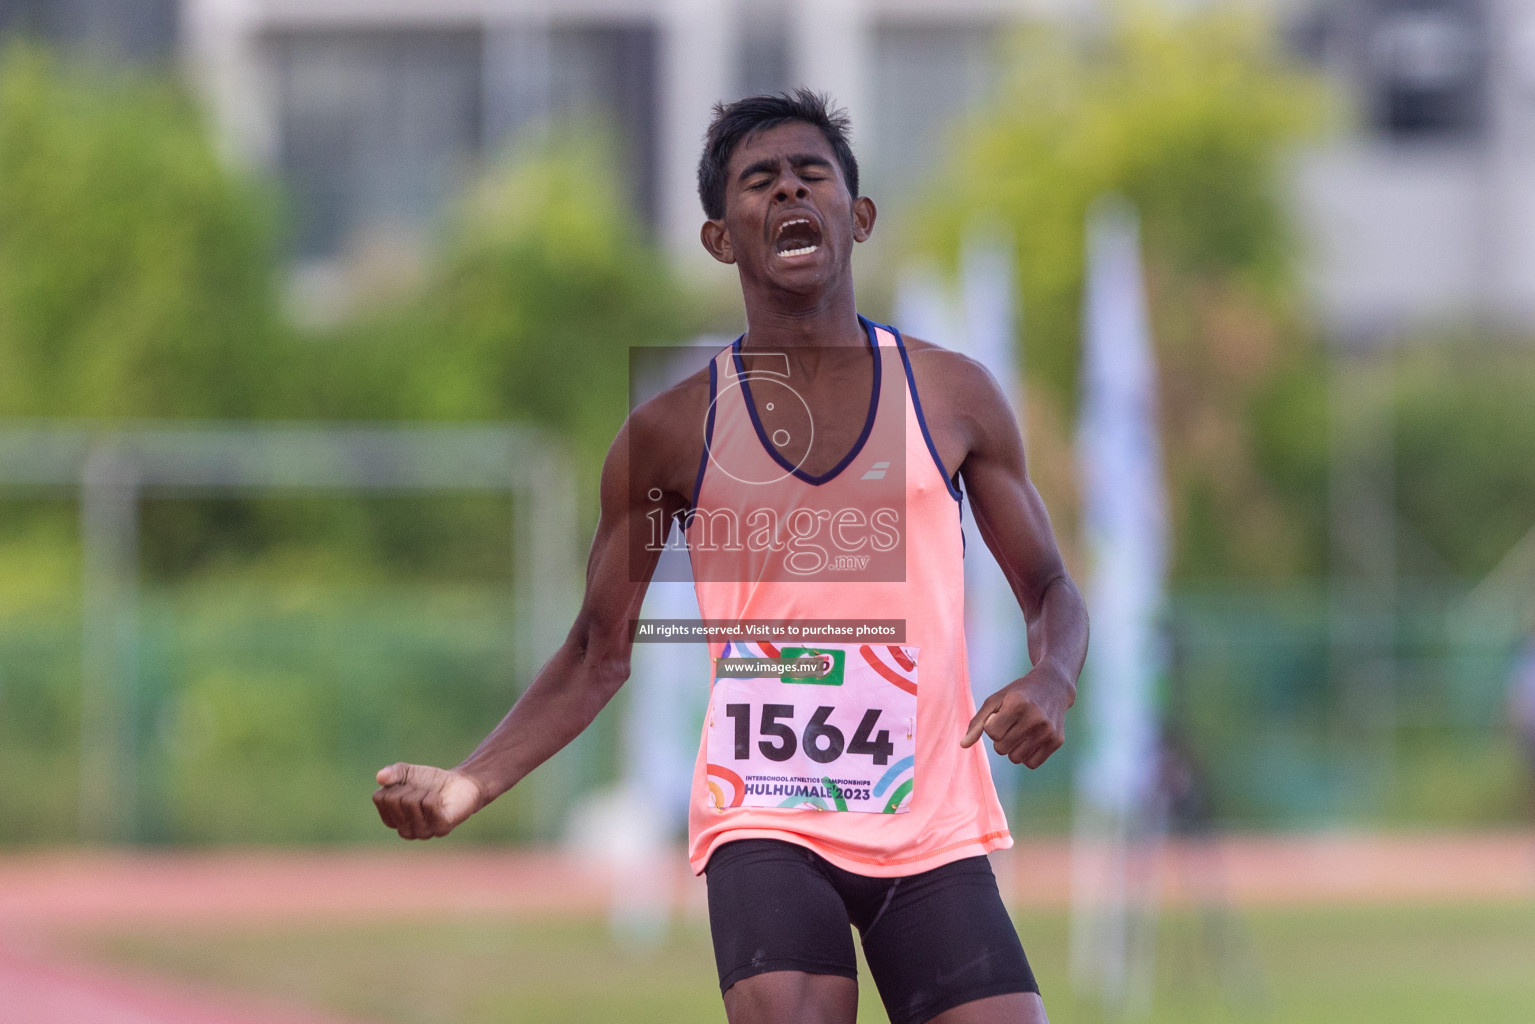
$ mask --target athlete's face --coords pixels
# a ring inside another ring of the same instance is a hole
[[[724,218],[706,222],[701,233],[704,246],[721,262],[737,265],[744,283],[761,283],[797,293],[815,292],[849,271],[852,246],[870,237],[876,208],[868,198],[851,196],[831,145],[817,127],[804,122],[790,122],[748,136],[733,152],[727,171]]]

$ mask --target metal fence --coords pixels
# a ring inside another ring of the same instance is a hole
[[[61,740],[72,731],[78,782],[74,795],[81,838],[110,842],[141,838],[156,831],[139,820],[145,762],[143,717],[156,703],[142,691],[155,653],[171,650],[169,643],[144,630],[154,609],[142,606],[138,575],[139,507],[145,495],[322,491],[335,493],[492,491],[512,495],[516,508],[507,534],[516,556],[509,626],[516,638],[517,675],[525,680],[563,632],[577,575],[572,472],[558,445],[532,430],[513,426],[334,427],[310,424],[98,424],[16,423],[0,431],[0,485],[11,493],[61,491],[78,495],[81,579],[80,602],[74,644],[62,644],[56,621],[27,621],[10,640],[21,645],[21,668],[6,669],[6,677],[52,690],[52,698],[15,696],[10,703],[67,710],[79,722],[75,731],[53,724],[52,733]],[[278,631],[267,638],[280,647],[285,642]],[[29,669],[53,661],[54,668]]]
[[[93,429],[50,425],[0,431],[0,498],[28,494],[80,495],[80,580],[48,602],[0,608],[0,772],[17,783],[0,789],[0,843],[343,841],[387,839],[366,799],[375,768],[398,758],[453,764],[494,724],[568,625],[577,568],[569,478],[555,449],[514,429],[326,431],[311,427]],[[1388,597],[1335,584],[1174,592],[1168,605],[1162,715],[1198,768],[1208,825],[1250,828],[1370,824],[1489,824],[1514,820],[1523,808],[1523,769],[1504,721],[1504,697],[1517,633],[1459,587],[1440,581],[1399,581]],[[512,578],[491,583],[287,584],[206,578],[179,586],[138,578],[135,573],[135,496],[300,489],[339,493],[404,486],[428,494],[483,487],[515,495],[508,539],[517,552]],[[484,838],[551,837],[581,792],[614,779],[623,694],[590,733],[465,831]],[[1067,746],[1040,771],[1025,774],[1014,795],[1014,821],[1026,833],[1067,827],[1075,744],[1069,724]],[[707,694],[701,663],[697,702]]]

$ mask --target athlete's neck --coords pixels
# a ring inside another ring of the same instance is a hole
[[[746,296],[747,332],[742,347],[757,348],[793,348],[859,346],[867,345],[867,336],[859,319],[850,280],[846,286],[831,293],[823,293],[806,303],[784,302],[778,295],[772,302],[754,301],[751,295]]]

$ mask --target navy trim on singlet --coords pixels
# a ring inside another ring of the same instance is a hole
[[[882,362],[874,323],[860,315],[859,320],[864,325],[873,355],[873,382],[869,407],[862,432],[848,453],[828,472],[819,476],[813,476],[802,471],[782,456],[770,442],[762,425],[751,397],[749,382],[740,350],[746,334],[741,335],[732,345],[734,363],[749,416],[763,449],[779,466],[806,483],[819,486],[835,478],[858,456],[872,432],[878,408],[881,388]]]
[[[709,363],[709,405],[706,419],[703,449],[692,495],[690,507],[696,509],[706,469],[709,461],[715,418],[717,395],[717,361],[712,356]]]
[[[947,473],[927,425],[918,393],[910,360],[902,336],[897,329],[888,325],[877,324],[892,333],[899,349],[906,375],[913,406],[921,432],[931,456],[951,496],[959,503],[962,499],[962,494]]]
[[[966,531],[964,529],[964,518],[963,511],[965,503],[962,499],[957,503],[961,530],[962,552],[962,559],[965,557],[967,549]],[[957,472],[953,480],[957,483],[958,479]],[[962,487],[960,487],[961,494],[963,495]]]

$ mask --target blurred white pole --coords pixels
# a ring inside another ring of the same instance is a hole
[[[982,363],[995,377],[1012,405],[1021,431],[1024,427],[1023,392],[1020,387],[1018,314],[1015,288],[1016,274],[1013,239],[1001,230],[977,226],[967,234],[961,257],[961,283],[968,339],[968,353]]]
[[[1016,342],[1017,328],[1014,255],[1009,237],[974,227],[968,234],[961,255],[961,292],[965,316],[964,351],[983,364],[995,377],[1011,404],[1022,430],[1022,411]],[[986,547],[971,507],[965,516],[966,558],[966,632],[972,691],[977,703],[1028,670],[1027,627],[1008,579]],[[1004,808],[1014,809],[1022,770],[987,745],[993,776]]]
[[[734,5],[706,0],[670,0],[665,6],[665,19],[661,43],[658,126],[660,175],[659,216],[660,233],[672,256],[686,266],[705,269],[713,265],[698,239],[704,218],[696,190],[696,169],[714,103],[735,98],[732,62],[737,40]]]
[[[1156,373],[1142,282],[1136,212],[1123,199],[1105,196],[1089,209],[1081,407],[1078,434],[1078,455],[1091,574],[1087,597],[1094,629],[1082,699],[1087,748],[1078,768],[1073,857],[1072,976],[1079,990],[1098,996],[1107,1005],[1129,1011],[1144,977],[1149,949],[1134,941],[1131,915],[1130,843],[1144,821],[1156,774],[1156,722],[1153,691],[1161,656],[1156,624],[1165,578],[1166,518],[1156,406]]]
[[[979,226],[968,232],[961,253],[958,303],[953,300],[931,268],[911,268],[902,274],[897,297],[897,326],[906,332],[963,353],[982,363],[996,378],[1017,412],[1021,414],[1018,374],[1014,256],[1011,241],[1006,236]],[[970,508],[964,514],[966,597],[966,640],[972,690],[977,702],[1025,672],[1029,666],[1025,623],[1007,578],[986,547]],[[993,779],[1004,807],[1011,809],[1016,801],[1020,769],[988,747]]]
[[[613,836],[609,852],[613,873],[613,895],[609,921],[617,939],[650,944],[664,937],[674,902],[673,843],[685,829],[692,774],[708,695],[709,661],[705,644],[635,643],[621,736],[621,780],[618,789],[627,811],[615,817],[610,827],[625,833]],[[697,619],[699,614],[687,553],[675,527],[641,608],[641,618]]]
[[[625,782],[642,792],[663,835],[674,838],[685,827],[692,776],[708,694],[710,667],[707,645],[696,643],[636,643],[633,648],[631,681],[627,684],[627,715],[623,726],[622,769]],[[641,618],[696,619],[700,616],[688,556],[675,527],[642,606]]]
[[[239,165],[274,169],[280,157],[280,89],[268,60],[263,60],[264,32],[262,5],[258,0],[185,0],[181,6],[183,51],[187,65],[212,110],[217,144],[222,158]]]
[[[612,873],[610,925],[617,940],[650,945],[664,937],[674,902],[674,843],[685,831],[692,779],[709,693],[710,666],[707,645],[696,643],[637,642],[632,649],[630,678],[624,690],[620,736],[619,781],[611,791],[592,795],[573,811],[570,833],[579,842],[593,847]],[[638,617],[649,619],[696,619],[700,616],[688,554],[682,532],[673,525],[652,576]],[[657,350],[631,382],[631,402],[637,405],[700,369],[730,339],[703,336],[686,349]],[[594,816],[593,808],[614,807]],[[583,840],[583,830],[596,838]]]
[[[830,96],[834,107],[844,107],[852,118],[854,150],[866,154],[875,152],[874,122],[867,95],[869,54],[870,12],[865,10],[867,0],[792,0],[790,79]]]
[[[955,308],[935,268],[928,265],[909,265],[900,271],[895,299],[895,326],[905,334],[924,339],[949,348],[956,348],[963,333],[959,312]]]

